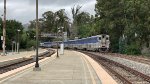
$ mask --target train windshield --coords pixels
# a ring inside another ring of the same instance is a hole
[[[101,40],[101,37],[99,37],[99,40]]]
[[[109,40],[109,37],[106,37],[106,40]]]
[[[105,38],[104,34],[102,37],[103,38]]]

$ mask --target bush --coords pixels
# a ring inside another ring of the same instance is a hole
[[[27,42],[26,48],[32,48],[30,47],[35,46],[35,42],[36,44],[35,40],[31,40]]]
[[[140,55],[141,53],[140,47],[135,44],[130,45],[126,46],[125,53],[125,54],[132,55]]]

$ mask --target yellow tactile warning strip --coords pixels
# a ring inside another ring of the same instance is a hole
[[[117,82],[104,70],[98,63],[88,56],[82,53],[84,57],[88,60],[96,72],[98,76],[102,83],[103,84],[117,84]]]
[[[89,83],[87,82],[87,78],[86,67],[85,69],[86,66],[82,57],[81,56],[82,62],[82,63],[84,71],[84,78],[85,84]]]
[[[87,66],[90,73],[91,81],[92,79],[92,84],[96,84],[96,82],[93,75],[88,62],[85,58],[85,57],[82,56],[82,58],[86,63]]]

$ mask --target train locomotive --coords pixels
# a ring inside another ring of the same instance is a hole
[[[69,40],[66,42],[64,42],[64,48],[71,49],[88,50],[93,51],[97,51],[102,52],[110,50],[109,49],[110,42],[109,37],[109,35],[103,34],[100,35],[95,36],[79,39],[73,40]],[[42,42],[40,46],[45,47],[56,47],[57,46],[57,42],[44,42],[43,44]],[[62,42],[59,41],[58,44],[60,45]]]

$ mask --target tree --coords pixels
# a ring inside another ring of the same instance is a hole
[[[42,17],[43,21],[43,26],[42,31],[45,32],[50,32],[48,33],[55,32],[56,31],[55,20],[55,13],[52,12],[52,11],[48,11],[46,12],[42,15],[43,19]]]
[[[90,14],[86,12],[81,12],[81,13],[77,15],[77,33],[79,38],[87,37],[92,36],[95,29],[94,28],[94,17],[92,16],[90,16]],[[94,35],[95,35],[95,34],[94,33]]]
[[[97,0],[96,8],[95,11],[96,9],[96,14],[98,19],[97,20],[98,23],[96,24],[100,27],[96,29],[98,30],[97,31],[101,34],[109,34],[111,37],[111,42],[113,45],[111,46],[114,51],[115,49],[115,52],[117,52],[119,48],[119,38],[123,35],[124,29],[125,27],[123,23],[124,19],[124,5],[123,0],[106,0],[108,1],[102,0]]]
[[[72,38],[73,38],[77,36],[77,17],[80,12],[80,9],[83,7],[78,5],[76,7],[75,5],[72,9],[71,7],[73,19],[72,30],[71,34],[72,33],[71,39]]]
[[[12,40],[13,41],[17,41],[17,33],[18,35],[17,31],[18,29],[21,30],[20,35],[19,34],[20,38],[23,32],[23,28],[22,23],[19,22],[15,20],[7,20],[6,23],[6,49],[9,49],[7,50],[11,49]],[[3,28],[2,29],[3,23],[2,25],[2,20],[0,17],[0,36],[2,36],[2,32]],[[2,41],[1,40],[0,45],[2,45]],[[20,48],[22,48],[21,45]],[[2,50],[2,47],[1,48]]]
[[[149,33],[150,28],[149,25],[149,21],[150,13],[149,15],[150,9],[149,3],[150,1],[148,0],[106,0],[108,1],[102,0],[97,0],[96,9],[95,7],[96,15],[96,28],[97,26],[96,31],[98,31],[100,33],[105,33],[110,35],[111,37],[111,47],[114,52],[118,52],[119,46],[119,38],[123,38],[122,37],[124,34],[127,38],[126,39],[127,45],[125,46],[129,47],[133,47],[132,45],[139,46],[133,48],[137,48],[142,49],[146,42],[147,46],[149,46],[149,37],[150,31]],[[135,34],[137,34],[136,38],[135,35]]]
[[[40,31],[38,32],[43,33],[57,33],[58,32],[58,28],[63,27],[64,27],[64,30],[63,31],[68,33],[69,35],[70,31],[69,32],[70,25],[69,27],[70,21],[69,23],[70,20],[67,15],[64,9],[61,9],[57,11],[56,12],[48,11],[42,14],[42,18],[39,19],[39,29]],[[30,20],[30,24],[29,29],[32,29],[29,31],[33,31],[35,28],[35,22],[36,24],[35,20],[31,21]],[[48,38],[44,38],[41,40],[47,40],[45,41],[49,40],[48,41],[52,39],[50,38],[46,39]]]
[[[58,16],[59,17],[58,26],[59,27],[64,27],[64,30],[62,31],[68,31],[69,33],[68,29],[69,31],[68,23],[69,25],[69,20],[70,20],[65,12],[65,9],[61,9],[55,13],[57,17]]]

